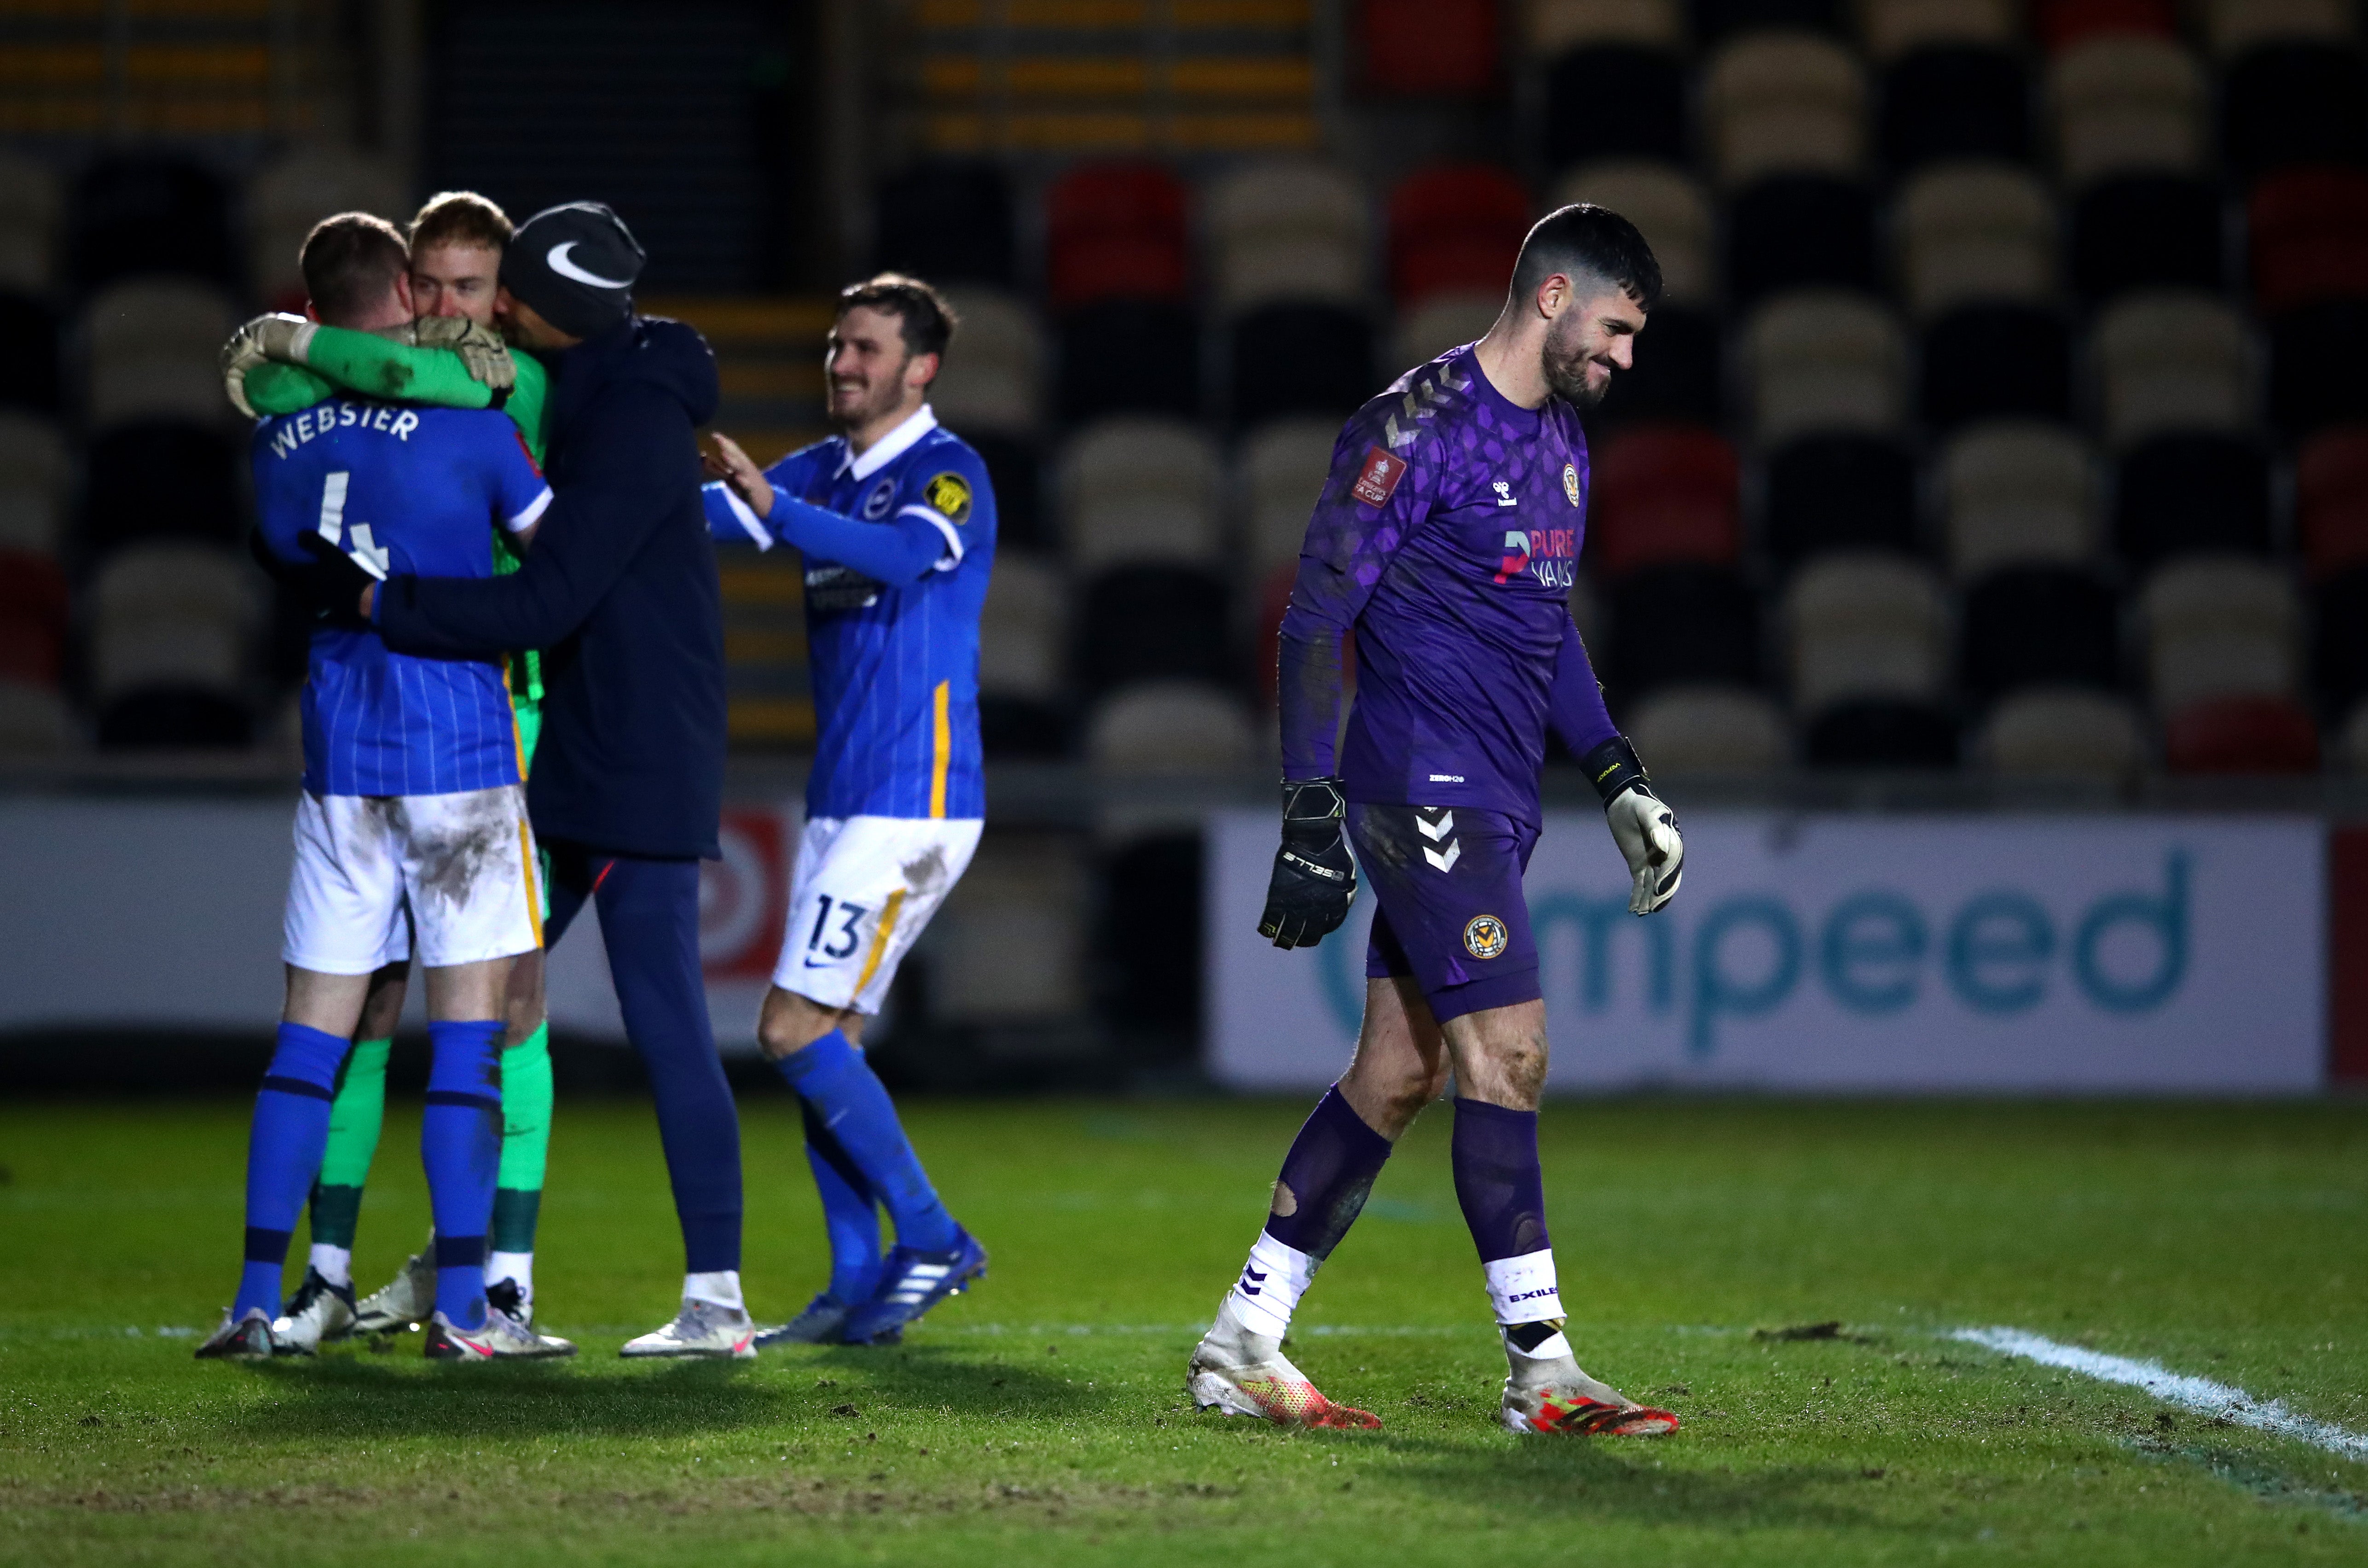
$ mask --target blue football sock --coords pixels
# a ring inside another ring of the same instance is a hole
[[[877,1286],[883,1257],[878,1208],[861,1171],[824,1125],[813,1106],[801,1099],[808,1159],[821,1199],[833,1263],[827,1294],[841,1304],[852,1305],[867,1300]]]
[[[276,1049],[258,1091],[251,1128],[247,1172],[244,1268],[232,1312],[234,1321],[257,1307],[272,1317],[279,1315],[282,1270],[293,1229],[324,1153],[336,1076],[349,1045],[348,1040],[302,1025],[286,1022],[279,1026]]]
[[[899,1244],[925,1251],[948,1251],[958,1244],[959,1229],[934,1191],[901,1125],[888,1094],[860,1051],[836,1028],[775,1063],[784,1077],[814,1112],[818,1121],[848,1154],[894,1221]]]
[[[422,1127],[421,1153],[429,1185],[437,1243],[436,1309],[456,1326],[473,1329],[484,1324],[484,1256],[499,1165],[502,1131],[498,1068],[501,1020],[430,1021],[429,1033],[433,1054]]]

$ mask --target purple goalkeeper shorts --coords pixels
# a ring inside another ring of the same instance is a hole
[[[1414,977],[1438,1021],[1540,998],[1538,958],[1521,880],[1540,830],[1502,813],[1471,809],[1360,804],[1348,806],[1348,827],[1358,862],[1380,903],[1372,926],[1366,969],[1368,978]]]

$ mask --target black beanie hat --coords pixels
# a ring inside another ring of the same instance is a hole
[[[552,325],[574,336],[589,339],[622,320],[632,312],[631,290],[647,258],[622,221],[604,203],[578,200],[538,211],[515,232],[499,267],[500,282]]]

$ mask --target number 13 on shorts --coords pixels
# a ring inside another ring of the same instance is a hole
[[[772,983],[822,1006],[877,1014],[902,960],[965,869],[975,851],[983,824],[977,820],[858,816],[845,819],[812,818],[804,824],[795,862],[784,940]]]

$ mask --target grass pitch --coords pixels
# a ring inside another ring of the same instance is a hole
[[[0,1559],[11,1562],[1047,1562],[2132,1563],[2368,1562],[2368,1464],[1944,1338],[1951,1327],[2003,1324],[2214,1378],[2359,1433],[2368,1418],[2368,1107],[1617,1102],[1549,1107],[1543,1153],[1572,1336],[1590,1370],[1685,1417],[1668,1441],[1515,1440],[1491,1425],[1502,1364],[1451,1184],[1443,1108],[1411,1132],[1298,1319],[1292,1353],[1329,1393],[1380,1413],[1383,1433],[1295,1434],[1190,1413],[1179,1392],[1186,1352],[1244,1256],[1300,1104],[921,1104],[909,1121],[952,1207],[994,1249],[993,1275],[889,1351],[803,1347],[738,1365],[620,1363],[616,1345],[671,1315],[679,1258],[649,1109],[635,1101],[561,1102],[537,1272],[545,1322],[585,1344],[574,1363],[468,1369],[422,1363],[416,1339],[254,1369],[191,1360],[236,1273],[245,1107],[15,1105],[0,1117]],[[744,1107],[750,1216],[746,1278],[759,1315],[791,1313],[821,1280],[820,1227],[789,1105],[757,1094]],[[357,1259],[365,1290],[393,1270],[427,1223],[414,1109],[391,1113]]]

